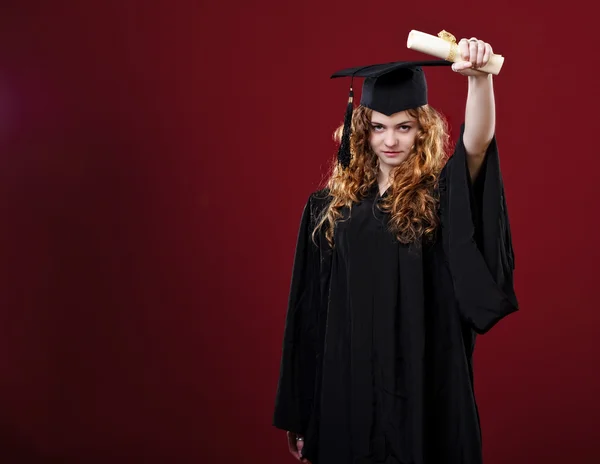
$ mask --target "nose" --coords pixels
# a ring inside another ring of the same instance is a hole
[[[394,131],[387,131],[384,139],[384,143],[386,147],[393,148],[396,144],[397,140]]]

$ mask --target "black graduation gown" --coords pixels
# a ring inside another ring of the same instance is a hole
[[[304,456],[314,464],[478,464],[482,462],[480,426],[473,386],[472,357],[476,334],[483,334],[518,307],[513,285],[514,258],[496,141],[492,140],[479,176],[473,186],[470,182],[463,140],[464,124],[454,153],[442,171],[439,182],[441,224],[434,243],[420,247],[400,244],[386,228],[388,216],[378,208],[380,198],[377,184],[336,227],[333,250],[328,246],[322,232],[311,239],[312,229],[329,200],[327,189],[312,194],[304,208],[296,248],[273,423],[278,428],[305,435]]]

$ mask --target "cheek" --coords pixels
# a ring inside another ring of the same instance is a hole
[[[415,143],[417,132],[415,131],[411,131],[411,132],[404,134],[403,140],[407,146],[411,146]]]
[[[373,149],[374,149],[376,145],[375,138],[374,134],[370,134],[369,139],[368,137],[369,144],[372,150]]]
[[[373,133],[371,133],[369,137],[369,141],[372,148],[373,148],[380,144],[382,138],[381,134]]]

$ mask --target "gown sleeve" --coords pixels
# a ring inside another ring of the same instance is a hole
[[[297,239],[284,332],[280,372],[275,402],[273,425],[278,428],[289,431],[304,434],[308,425],[313,407],[313,401],[316,370],[316,350],[319,304],[319,249],[313,241],[311,235],[316,223],[316,213],[312,194],[305,206],[302,215]]]
[[[475,182],[471,183],[467,163],[466,152],[463,141],[464,123],[453,155],[446,164],[440,177],[440,199],[442,234],[446,256],[453,280],[455,294],[461,316],[476,332],[482,334],[488,331],[505,316],[518,310],[518,304],[513,285],[514,258],[508,214],[495,135],[488,147],[483,165]]]

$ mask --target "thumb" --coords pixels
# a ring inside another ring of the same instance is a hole
[[[473,64],[468,61],[457,61],[459,62],[455,62],[451,65],[451,69],[455,72],[459,72],[467,69],[471,69]]]

